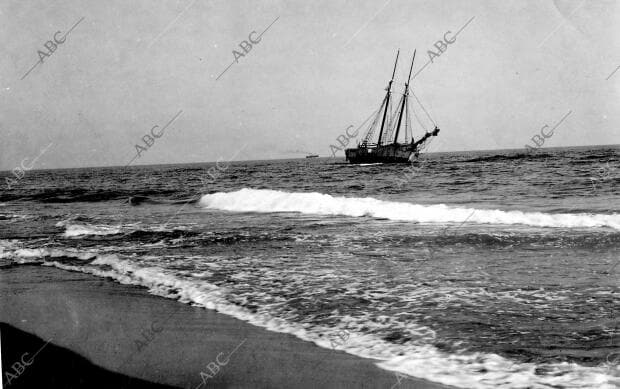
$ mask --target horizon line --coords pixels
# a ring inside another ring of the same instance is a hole
[[[68,170],[71,169],[85,169],[108,168],[115,168],[120,167],[129,169],[139,167],[164,166],[180,165],[199,164],[213,164],[222,161],[202,161],[200,162],[180,162],[164,163],[138,164],[130,166],[118,165],[83,166],[79,167],[69,167],[51,168],[33,169],[28,171]],[[432,151],[421,153],[422,154],[457,153],[468,152],[508,151],[525,149],[525,147],[519,148],[504,148],[490,149],[460,150]],[[567,148],[594,147],[611,147],[616,146],[620,147],[620,143],[618,144],[606,144],[590,145],[568,146],[542,147],[536,149],[537,151],[557,149]],[[238,160],[227,161],[227,163],[240,162],[258,162],[303,159],[307,158],[303,157],[283,158],[256,159]],[[341,159],[345,158],[344,156],[340,157],[323,156],[319,155],[318,159]],[[0,170],[0,173],[6,172],[10,173],[12,169],[8,170]]]

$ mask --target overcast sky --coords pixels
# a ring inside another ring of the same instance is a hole
[[[3,0],[0,6],[0,29],[3,40],[0,58],[0,170],[8,170],[40,155],[35,168],[125,165],[136,156],[136,143],[156,125],[155,133],[177,116],[161,137],[132,164],[178,163],[236,159],[259,159],[303,157],[303,151],[329,156],[330,146],[349,125],[359,125],[380,105],[398,47],[402,50],[396,85],[400,90],[412,52],[418,48],[414,74],[429,61],[428,50],[450,30],[449,38],[471,20],[445,52],[424,68],[413,81],[413,89],[442,131],[433,145],[433,151],[521,148],[545,125],[553,126],[571,112],[544,145],[550,147],[620,143],[620,72],[610,75],[619,65],[620,2],[571,0],[503,1],[334,1],[128,1],[124,0],[54,1]],[[234,64],[233,50],[244,51],[237,46],[254,31],[253,40],[271,24],[258,43]],[[45,42],[62,36],[79,21],[62,44],[40,64],[38,50],[48,53]]]

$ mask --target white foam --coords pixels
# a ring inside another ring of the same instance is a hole
[[[17,247],[19,247],[19,241],[14,239],[10,240],[0,239],[0,250],[13,249]]]
[[[10,259],[18,263],[35,263],[47,257],[55,258],[60,257],[68,257],[83,260],[87,260],[95,258],[97,255],[97,251],[79,251],[75,249],[36,248],[19,248],[15,249],[16,244],[12,243],[6,247],[3,247],[7,241],[0,241],[0,259]]]
[[[548,388],[552,387],[563,388],[591,388],[610,389],[616,387],[613,383],[615,379],[609,375],[611,371],[603,367],[586,367],[570,363],[559,363],[540,365],[529,363],[515,363],[496,354],[488,354],[478,353],[467,355],[463,355],[439,353],[435,350],[425,350],[415,355],[410,354],[393,358],[389,361],[377,363],[379,367],[390,370],[441,383],[458,387],[487,389],[488,388]],[[537,370],[543,366],[549,371],[544,375],[537,374]]]
[[[62,269],[88,273],[102,277],[110,277],[124,284],[133,284],[148,287],[150,293],[215,310],[272,331],[292,334],[303,340],[310,341],[324,348],[335,348],[362,357],[381,360],[377,365],[381,368],[457,387],[486,389],[491,388],[534,388],[551,387],[612,389],[618,372],[604,367],[587,367],[567,363],[545,364],[544,368],[552,373],[542,375],[536,372],[540,365],[530,363],[515,363],[496,354],[475,353],[463,354],[449,354],[423,342],[403,345],[390,343],[373,335],[357,333],[351,328],[311,327],[306,324],[292,323],[260,310],[253,312],[227,301],[227,290],[201,280],[181,279],[169,270],[154,266],[143,267],[114,255],[99,255],[90,265],[82,266],[63,264],[53,260],[44,263],[48,266],[55,266]],[[435,336],[431,329],[411,323],[412,330],[420,334],[422,340]],[[330,340],[338,339],[343,330],[351,330],[349,338],[335,345]],[[395,376],[395,384],[401,380]]]
[[[460,223],[464,222],[486,224],[519,224],[540,227],[562,227],[566,228],[609,227],[620,230],[620,214],[553,214],[537,212],[508,211],[453,207],[441,204],[435,205],[421,205],[412,203],[388,201],[371,198],[338,197],[319,193],[295,193],[272,190],[245,188],[234,192],[221,192],[204,195],[199,203],[206,208],[237,212],[297,212],[307,214],[330,215],[341,215],[357,217],[369,216],[399,221],[407,221],[427,223]]]
[[[61,224],[64,222],[60,222],[55,225],[58,226],[65,226],[65,231],[63,236],[68,237],[72,237],[88,235],[104,235],[117,234],[122,231],[118,228],[107,226],[84,225],[80,224]]]
[[[31,215],[12,214],[0,214],[0,216],[10,220],[13,219],[18,219],[25,220],[32,219],[35,217]]]

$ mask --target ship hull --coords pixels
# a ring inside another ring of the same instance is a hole
[[[362,147],[347,149],[345,151],[346,160],[353,164],[368,163],[409,163],[414,150],[411,144],[391,144],[389,145],[385,145],[373,147]]]

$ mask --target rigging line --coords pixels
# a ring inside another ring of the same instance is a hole
[[[413,91],[411,92],[414,97],[420,106],[426,114],[427,116],[431,121],[436,128],[437,126],[436,122],[435,122],[427,111],[422,104],[416,95]]]
[[[399,113],[400,112],[400,108],[402,105],[402,99],[404,98],[404,94],[398,102],[397,108],[395,112],[392,113],[391,120],[393,121]]]
[[[406,103],[405,107],[406,111],[405,122],[405,142],[408,142],[409,138],[409,127],[411,127],[411,137],[413,137],[413,128],[411,124],[411,117],[410,113],[411,109],[409,100],[407,100]]]
[[[383,103],[381,103],[381,105],[372,113],[368,116],[364,122],[357,127],[358,130],[362,128],[372,117],[377,115],[381,110],[382,107],[383,109]],[[375,120],[374,119],[373,124],[376,120],[376,118],[375,116]]]
[[[424,125],[421,121],[417,114],[416,110],[412,109],[412,110],[417,121],[421,127],[425,132],[429,132],[428,131]]]
[[[367,142],[374,136],[374,132],[375,132],[378,126],[378,123],[381,116],[379,112],[373,121],[365,138],[365,142],[366,140]]]
[[[382,110],[383,106],[385,103],[385,99],[384,99],[381,104],[380,106],[365,122],[369,120],[373,115],[376,115],[375,118],[371,124],[364,137],[364,142],[368,142],[371,137],[373,136],[374,132],[377,128],[375,127],[380,116],[380,111]],[[360,128],[362,127],[361,125]]]
[[[377,115],[374,120],[372,125],[374,126],[377,121],[381,115],[381,111],[383,111],[383,107],[388,103],[387,96],[385,96],[381,101],[381,105],[379,106],[379,110],[377,111]],[[373,135],[376,129],[376,128],[373,128],[372,131]],[[385,117],[385,114],[384,115]]]
[[[409,115],[407,109],[408,105],[408,101],[405,101],[405,104],[403,108],[404,110],[404,115],[403,113],[404,119],[404,139],[406,143],[408,139],[407,135],[407,131],[408,115]],[[395,140],[396,142],[398,141],[396,140]]]
[[[385,119],[390,106],[389,105],[390,100],[389,98],[390,94],[388,92],[384,98],[381,105],[380,110],[381,111],[385,106],[384,114],[383,112],[383,117],[381,120],[381,129],[378,137],[377,144],[381,145],[382,131],[384,127]],[[377,115],[377,120],[382,116],[380,111]],[[377,128],[373,129],[373,133],[374,135],[374,130],[377,130],[375,129]]]
[[[405,140],[407,139],[406,134],[407,118],[408,112],[407,114],[407,109],[408,101],[406,93],[403,93],[402,96],[401,101],[399,101],[399,111],[398,109],[399,114],[397,123],[395,127],[396,135],[395,133],[394,142],[398,142],[397,137],[401,134],[400,131],[401,126],[403,117],[404,115],[405,136]]]
[[[373,112],[364,122],[357,127],[357,130],[360,130],[368,121],[369,120],[379,112],[383,106],[384,102],[385,101],[383,101],[378,109]]]
[[[408,102],[409,106],[408,108],[409,112],[413,112],[414,116],[415,117],[417,122],[420,124],[420,128],[425,131],[426,131],[425,127],[424,126],[420,121],[417,116],[416,110],[414,109],[413,102],[412,104],[410,100]],[[415,138],[414,129],[413,123],[411,119],[411,115],[409,115],[410,124],[411,128],[411,138],[413,139]]]
[[[384,140],[387,139],[389,144],[389,139],[391,139],[391,137],[393,130],[393,122],[394,118],[393,105],[393,99],[389,99],[391,100],[388,102],[387,119],[387,123],[383,137]]]
[[[391,139],[396,129],[396,119],[400,112],[400,108],[397,108],[396,111],[392,112],[388,120],[389,122],[389,127],[388,127],[386,139]],[[402,103],[402,99],[404,96],[399,100],[397,107],[401,107]],[[395,138],[394,141],[396,141]]]
[[[432,138],[428,139],[421,145],[420,150],[421,151],[427,150],[426,149],[429,145],[430,147],[430,145],[434,139],[434,137],[430,137]]]
[[[377,112],[382,108],[380,107],[372,113],[368,118],[357,127],[356,131],[358,131],[362,128],[363,128],[366,123],[374,116],[378,113]]]
[[[407,103],[405,103],[403,115],[404,116],[403,125],[404,129],[403,133],[399,134],[400,135],[405,137],[403,138],[405,141],[406,142],[408,141],[407,132],[408,134],[407,124],[408,118],[407,107]],[[395,142],[398,142],[398,139],[395,139]]]
[[[358,125],[358,130],[364,126],[368,120],[370,120],[381,108],[380,106],[379,109],[375,110],[359,127]]]

